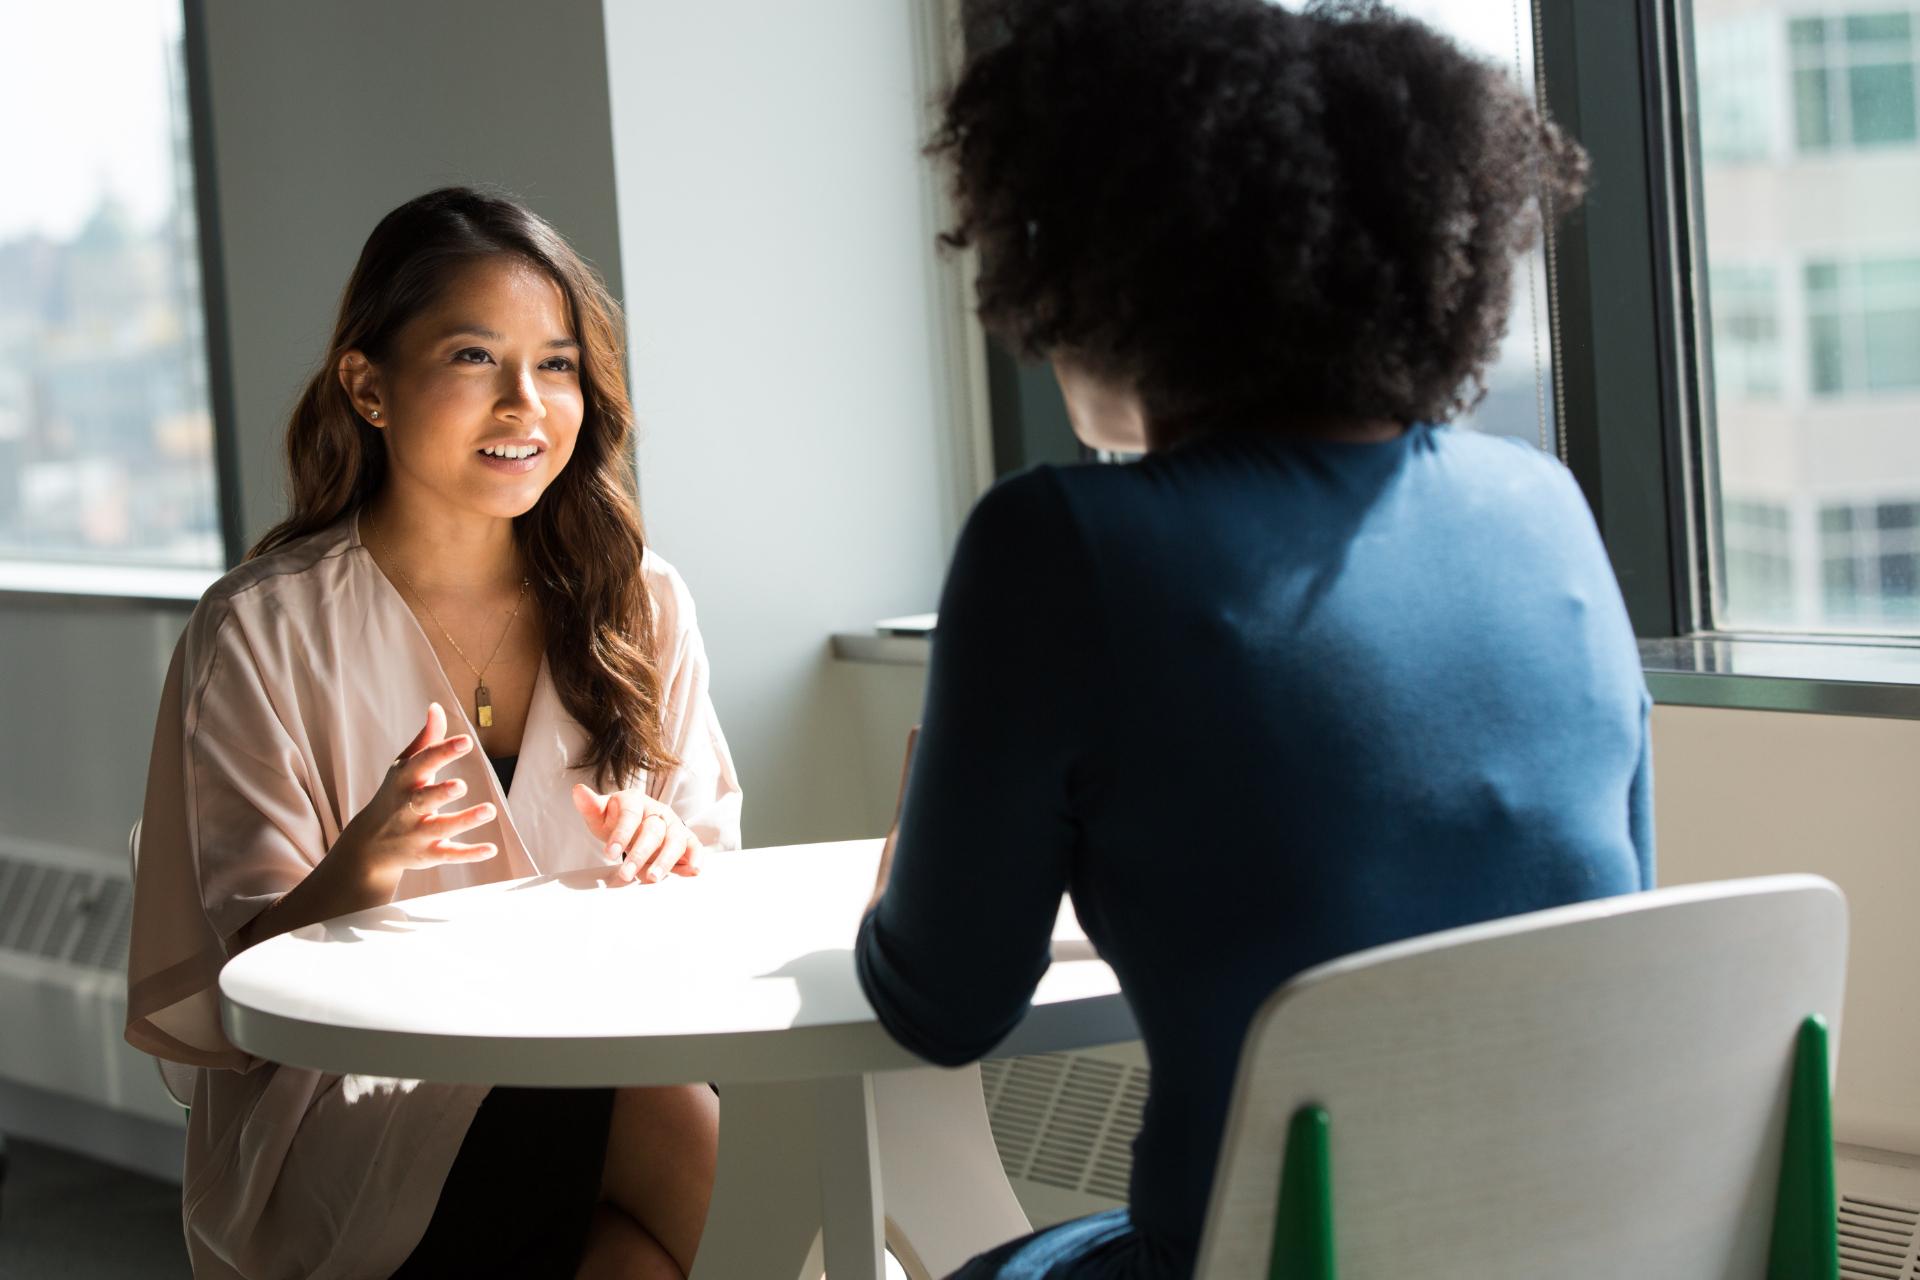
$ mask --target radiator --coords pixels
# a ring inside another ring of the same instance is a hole
[[[1149,1077],[1143,1048],[1138,1041],[1081,1051],[982,1062],[982,1083],[993,1135],[1010,1182],[1030,1221],[1037,1228],[1125,1204],[1132,1161],[1131,1143],[1140,1126]]]
[[[184,1129],[182,1113],[160,1084],[153,1060],[124,1042],[126,957],[131,915],[131,880],[124,853],[104,854],[6,837],[0,839],[0,1079]]]

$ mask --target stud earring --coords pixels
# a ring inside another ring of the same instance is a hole
[[[370,417],[376,420],[381,416],[379,410],[375,410],[370,412]]]

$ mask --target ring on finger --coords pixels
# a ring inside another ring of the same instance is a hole
[[[419,817],[429,816],[433,810],[422,811],[418,808],[416,803],[423,793],[424,789],[417,788],[408,794],[407,805],[410,812]]]

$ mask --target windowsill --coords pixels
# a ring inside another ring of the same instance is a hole
[[[1920,645],[1873,638],[1710,636],[1639,641],[1648,686],[1656,704],[1920,720]]]
[[[219,569],[107,565],[52,561],[27,561],[0,559],[0,603],[41,602],[64,604],[95,602],[191,608],[224,571]]]
[[[838,633],[831,637],[832,652],[835,659],[843,661],[887,665],[924,666],[928,663],[931,650],[931,635],[905,635],[871,632],[867,633]]]
[[[1920,645],[1888,640],[1730,636],[1692,638],[1641,640],[1639,646],[1647,683],[1656,704],[1920,720]],[[841,661],[890,665],[925,666],[931,653],[931,636],[879,632],[835,634],[832,638],[832,656]]]

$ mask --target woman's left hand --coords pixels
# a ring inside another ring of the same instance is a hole
[[[574,785],[572,798],[594,838],[605,842],[605,855],[621,862],[614,875],[620,882],[657,881],[670,872],[684,876],[698,875],[704,848],[669,806],[646,795],[642,789],[630,789],[603,795],[583,784]]]

